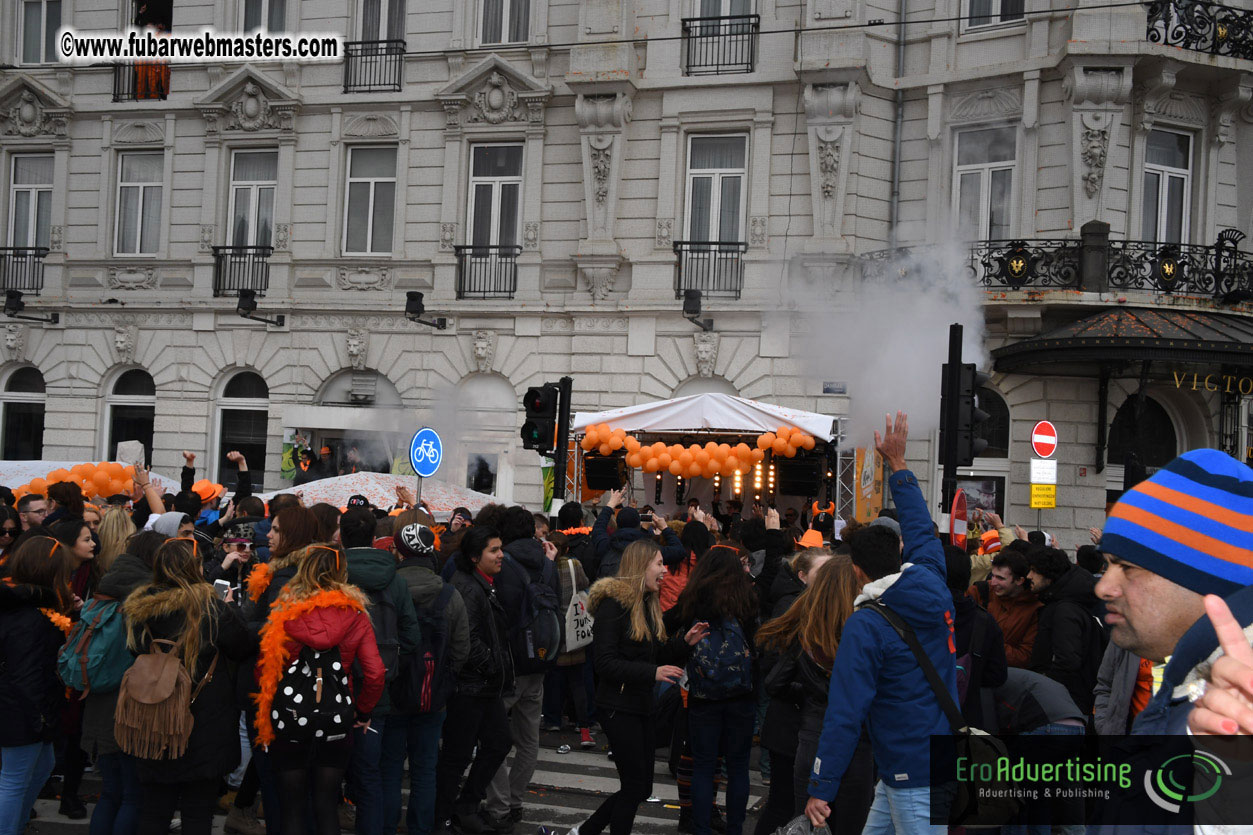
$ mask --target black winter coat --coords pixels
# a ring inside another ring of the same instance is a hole
[[[0,746],[12,747],[52,741],[59,728],[65,689],[56,671],[57,655],[66,637],[39,609],[56,607],[56,599],[51,590],[33,586],[0,584],[0,715],[5,719],[0,724]]]
[[[1106,637],[1100,618],[1102,605],[1094,592],[1096,581],[1086,570],[1073,565],[1062,575],[1037,595],[1043,606],[1039,613],[1039,626],[1029,668],[1043,674],[1064,685],[1079,708],[1087,715],[1092,714],[1095,698],[1094,693],[1097,677],[1106,646]]]
[[[974,664],[980,664],[980,680],[977,685],[973,681],[969,682],[962,710],[967,721],[974,727],[993,732],[996,720],[992,706],[991,690],[1004,684],[1007,676],[1007,664],[1003,634],[994,617],[963,593],[954,591],[952,595],[954,606],[954,638],[957,658],[972,654],[972,675]],[[981,648],[971,647],[976,627],[981,621],[982,629]],[[985,698],[981,690],[987,690]]]
[[[630,619],[629,606],[634,592],[627,583],[616,578],[606,578],[597,582],[591,589],[588,608],[593,615],[594,663],[598,681],[595,702],[600,709],[644,716],[653,712],[657,666],[670,664],[680,666],[685,664],[691,650],[682,632],[674,634],[667,642],[655,640],[637,641],[630,637]]]
[[[471,574],[458,569],[453,573],[449,582],[457,589],[465,606],[469,629],[469,655],[457,674],[457,693],[462,696],[498,698],[513,691],[514,667],[508,640],[508,623],[496,589],[477,572]]]
[[[763,611],[768,613],[769,618],[779,617],[784,613],[806,588],[796,575],[790,565],[782,564],[763,601]]]
[[[521,628],[522,608],[525,586],[533,582],[542,582],[546,563],[552,563],[546,557],[542,544],[534,538],[516,540],[505,545],[503,549],[507,556],[500,572],[495,579],[495,588],[504,611],[511,635]],[[561,597],[561,589],[554,565],[548,565],[549,586],[559,601]]]
[[[236,701],[230,661],[241,661],[254,655],[259,647],[256,635],[249,631],[237,611],[214,596],[208,613],[200,625],[200,648],[194,668],[187,670],[194,689],[206,675],[215,656],[221,652],[212,676],[191,707],[194,723],[185,756],[171,760],[138,759],[140,780],[146,782],[173,783],[220,778],[237,767],[240,759],[238,740],[240,712]],[[132,629],[142,641],[149,639],[179,640],[185,620],[183,613],[187,592],[176,588],[145,586],[132,594],[124,607]]]

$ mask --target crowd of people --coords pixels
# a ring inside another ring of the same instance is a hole
[[[992,513],[969,550],[944,544],[906,460],[907,419],[899,413],[876,437],[895,505],[870,524],[839,523],[830,508],[802,514],[693,501],[673,521],[613,490],[595,504],[566,503],[552,520],[521,507],[495,504],[440,520],[401,489],[395,507],[380,509],[356,495],[341,509],[279,494],[267,505],[254,495],[243,455],[234,497],[195,476],[195,456],[186,452],[180,493],[162,496],[138,467],[135,494],[89,506],[72,482],[0,508],[0,835],[22,833],[41,794],[58,793],[62,815],[88,817],[78,789],[88,766],[101,776],[101,794],[90,813],[92,835],[168,832],[175,818],[189,835],[209,833],[216,812],[226,809],[226,830],[241,835],[360,833],[510,833],[522,817],[544,730],[569,728],[583,748],[607,751],[620,784],[572,835],[628,834],[652,788],[661,748],[679,787],[681,833],[744,832],[754,747],[767,795],[754,832],[770,835],[800,815],[837,833],[942,832],[952,798],[932,786],[930,740],[967,726],[997,733],[1057,736],[1253,732],[1252,546],[1253,470],[1212,449],[1190,452],[1126,493],[1074,561],[1043,532],[1010,528]],[[1047,831],[1055,806],[1004,822],[1006,834]],[[1053,828],[1078,831],[1070,816]]]

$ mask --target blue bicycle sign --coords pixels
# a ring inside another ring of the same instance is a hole
[[[442,460],[442,442],[438,434],[432,428],[422,428],[413,436],[409,452],[411,465],[417,475],[423,478],[432,477],[437,471]]]

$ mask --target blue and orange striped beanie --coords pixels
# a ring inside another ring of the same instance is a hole
[[[1225,453],[1210,448],[1187,452],[1162,469],[1124,494],[1110,513],[1101,540],[1101,550],[1159,575],[1196,593],[1226,596],[1253,583],[1253,470]]]

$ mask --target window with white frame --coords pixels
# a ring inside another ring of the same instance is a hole
[[[685,207],[687,218],[684,226],[689,242],[741,242],[745,209],[747,136],[740,135],[694,135],[689,138],[688,170]]]
[[[528,41],[529,33],[530,0],[482,0],[481,11],[480,43],[487,44],[522,43]]]
[[[268,431],[268,386],[260,375],[251,371],[241,371],[227,381],[218,404],[218,428],[217,481],[232,491],[236,487],[238,467],[225,458],[230,451],[239,451],[244,457],[252,476],[254,489],[259,489],[264,469]]]
[[[396,181],[396,147],[355,147],[349,149],[349,156],[343,250],[345,254],[362,255],[390,254],[392,250]]]
[[[116,460],[118,443],[128,441],[138,441],[144,446],[147,463],[152,461],[153,434],[156,401],[154,381],[150,374],[141,369],[131,369],[121,374],[116,380],[106,400],[108,428],[106,455],[107,460]]]
[[[235,151],[232,156],[230,222],[230,246],[271,246],[274,215],[274,203],[277,181],[278,152],[271,151]]]
[[[1145,155],[1142,209],[1142,240],[1160,243],[1185,243],[1189,235],[1191,190],[1192,186],[1192,137],[1187,134],[1161,130],[1151,130],[1148,136]]]
[[[52,154],[16,155],[12,158],[9,195],[10,219],[8,234],[9,245],[13,247],[49,247],[50,236],[54,159]]]
[[[468,214],[469,244],[477,246],[515,246],[519,239],[520,206],[523,166],[523,145],[515,143],[494,143],[472,145]]]
[[[361,34],[361,41],[401,40],[405,38],[406,29],[405,22],[405,0],[364,0],[362,5]]]
[[[45,383],[41,373],[34,367],[27,366],[16,369],[8,376],[0,396],[0,407],[3,417],[0,427],[0,450],[5,460],[41,459],[45,413]]]
[[[696,0],[694,11],[697,17],[704,18],[712,18],[749,15],[753,13],[753,0]]]
[[[55,63],[57,59],[55,36],[61,25],[61,0],[23,0],[20,4],[19,36],[20,58],[22,64],[34,64]]]
[[[1013,180],[1016,152],[1016,130],[1010,126],[961,132],[957,136],[957,145],[954,196],[954,209],[957,216],[959,240],[965,241],[1006,239],[1011,236],[1013,219]]]
[[[117,202],[116,241],[115,250],[117,255],[155,255],[159,248],[164,168],[164,155],[160,153],[127,153],[120,155]]]
[[[242,31],[249,32],[258,30],[268,32],[282,32],[285,28],[285,14],[286,0],[243,0],[242,7]]]
[[[967,28],[989,26],[1020,21],[1024,19],[1024,0],[965,0],[968,10],[966,21]]]

